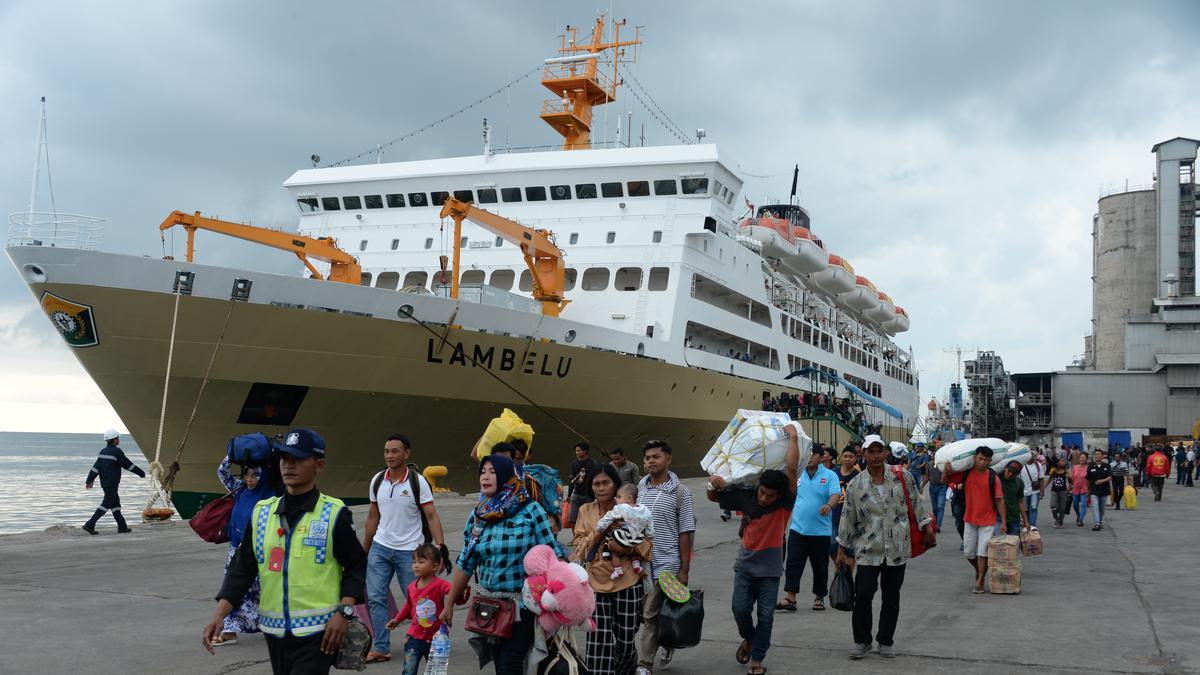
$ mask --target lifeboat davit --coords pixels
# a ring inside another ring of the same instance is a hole
[[[856,285],[854,289],[838,296],[838,300],[847,307],[861,311],[875,308],[879,305],[878,290],[869,280],[861,276],[856,276]]]
[[[907,331],[910,327],[910,321],[906,311],[902,308],[897,306],[895,309],[895,317],[890,321],[885,323],[882,327],[893,334]]]
[[[838,294],[845,293],[855,290],[856,277],[852,266],[840,256],[828,254],[826,269],[812,273],[809,278],[817,287],[831,294]]]
[[[886,293],[880,292],[877,295],[879,302],[878,306],[870,310],[865,310],[863,313],[866,318],[878,324],[882,327],[895,319],[896,313],[894,303]]]
[[[757,217],[745,219],[740,226],[741,233],[761,243],[763,256],[777,259],[782,267],[794,274],[801,275],[823,270],[827,264],[827,255],[808,227],[808,218],[800,207],[792,205],[780,205],[759,208]],[[776,214],[782,211],[782,217]]]

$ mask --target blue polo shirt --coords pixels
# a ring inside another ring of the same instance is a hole
[[[821,507],[827,504],[831,498],[841,492],[839,479],[836,473],[819,464],[816,471],[811,477],[807,468],[801,469],[798,484],[796,501],[792,513],[790,529],[802,535],[811,536],[832,536],[832,511],[824,515],[819,514]]]

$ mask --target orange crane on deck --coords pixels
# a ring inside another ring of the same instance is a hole
[[[485,210],[477,208],[472,204],[450,197],[445,202],[440,213],[441,218],[451,217],[455,223],[451,297],[458,299],[460,279],[461,228],[463,220],[468,220],[492,232],[520,248],[527,266],[532,276],[533,298],[541,303],[544,315],[557,317],[569,301],[564,297],[565,281],[565,266],[563,252],[553,241],[553,232],[543,229],[534,229]]]
[[[272,229],[230,222],[202,216],[199,211],[189,214],[174,210],[160,225],[160,234],[176,225],[182,225],[187,232],[186,261],[193,262],[195,234],[197,230],[206,230],[294,253],[311,273],[313,279],[326,279],[310,262],[309,257],[331,264],[328,281],[360,284],[362,271],[357,259],[338,247],[335,239],[331,237],[315,238]]]

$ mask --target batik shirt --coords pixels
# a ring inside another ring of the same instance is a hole
[[[564,550],[554,535],[547,516],[541,505],[535,502],[527,502],[523,508],[508,517],[485,526],[480,534],[478,542],[469,558],[460,553],[456,565],[468,576],[477,573],[480,585],[488,591],[502,593],[520,593],[525,576],[523,560],[528,551],[538,544],[550,545],[559,557],[565,557]],[[464,531],[464,540],[470,542],[475,517],[473,513],[468,519]]]
[[[911,545],[907,506],[903,487],[894,471],[885,468],[882,493],[873,482],[869,471],[864,471],[847,484],[837,542],[843,547],[854,551],[856,563],[869,566],[896,566],[905,564],[911,556]],[[907,485],[919,526],[923,528],[933,520],[927,497],[917,490],[910,473],[903,470],[900,475]]]

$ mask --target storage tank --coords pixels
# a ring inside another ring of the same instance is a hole
[[[1123,192],[1106,196],[1099,200],[1095,225],[1093,313],[1094,333],[1094,363],[1097,370],[1121,370],[1125,368],[1125,323],[1129,315],[1149,313],[1158,288],[1157,277],[1158,262],[1157,255],[1155,190],[1144,189]]]

